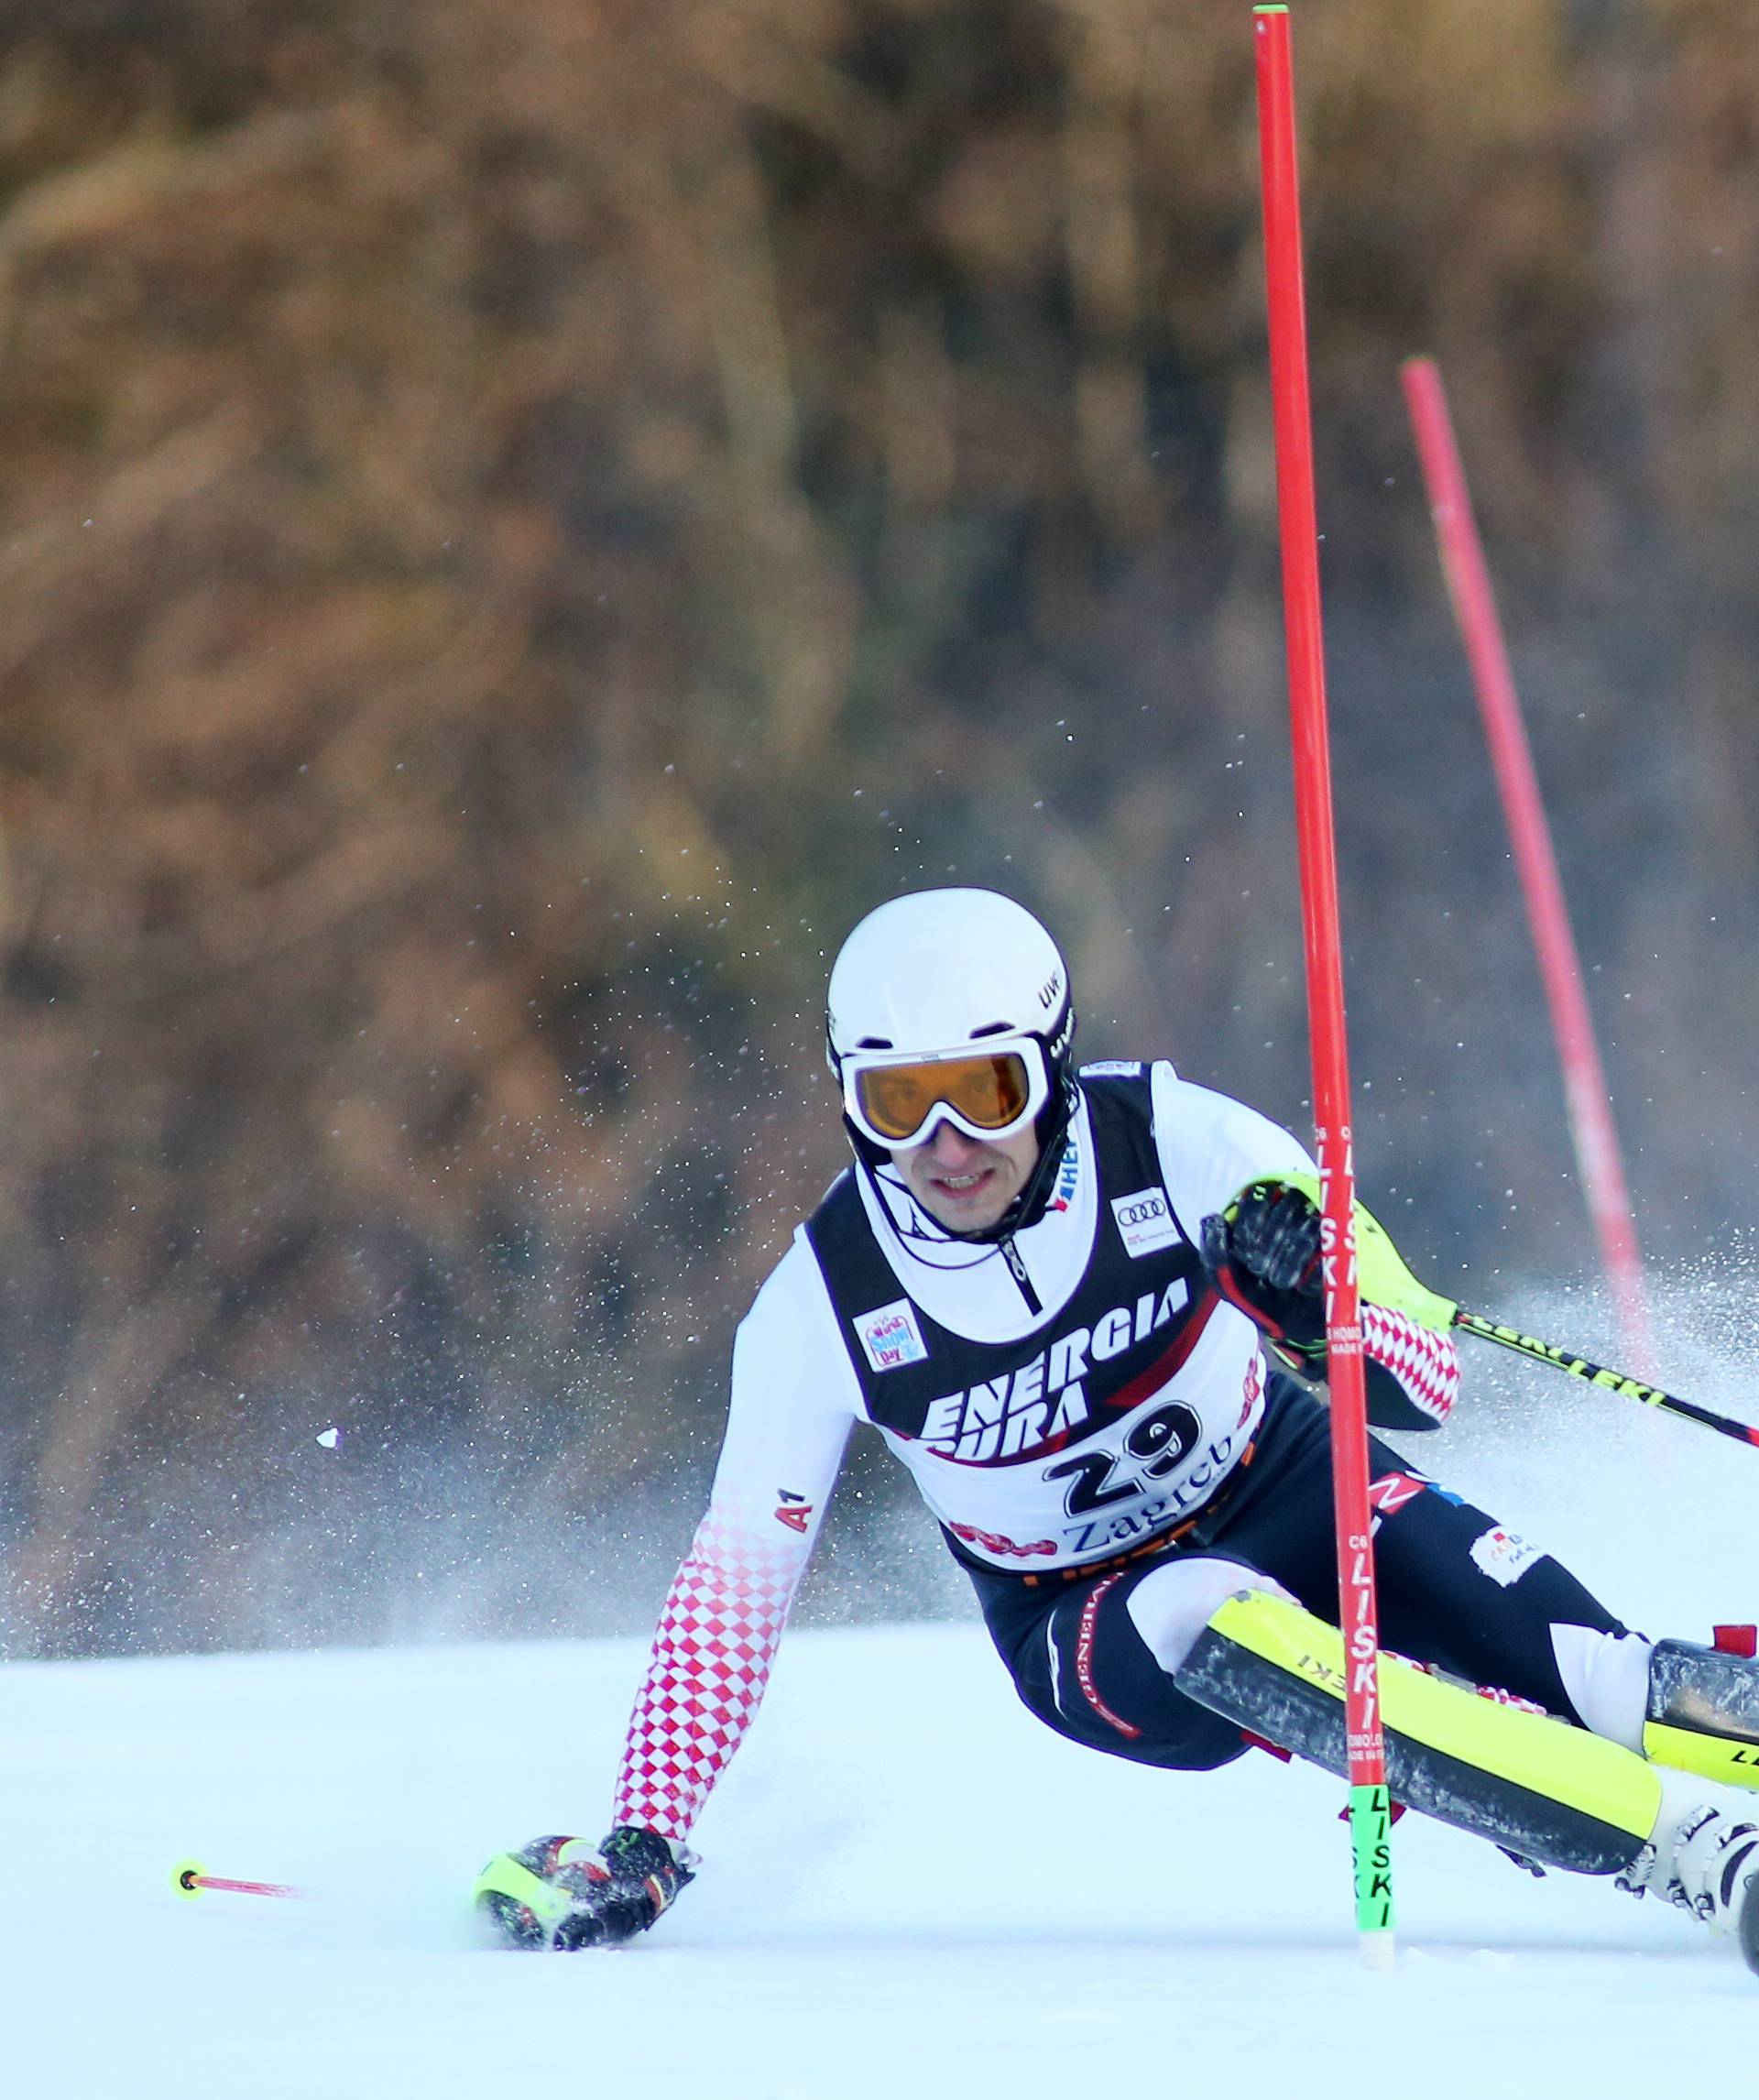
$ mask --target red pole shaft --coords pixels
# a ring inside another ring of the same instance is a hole
[[[206,1889],[290,1899],[301,1898],[303,1891],[297,1887],[224,1877],[190,1872],[182,1877],[182,1886],[189,1889]]]
[[[1418,449],[1446,582],[1466,649],[1522,887],[1563,1073],[1568,1121],[1584,1193],[1626,1344],[1644,1376],[1650,1375],[1654,1354],[1641,1256],[1602,1066],[1583,987],[1582,974],[1493,590],[1439,370],[1430,358],[1413,358],[1403,365],[1401,376]]]
[[[1340,1609],[1347,1668],[1346,1721],[1360,1928],[1390,1947],[1392,1893],[1384,1835],[1385,1757],[1380,1709],[1378,1616],[1371,1523],[1364,1377],[1355,1241],[1350,1109],[1327,711],[1290,28],[1286,6],[1261,6],[1254,14],[1273,418],[1297,828],[1312,1055],[1317,1150],[1323,1191],[1331,1437]],[[1375,1798],[1382,1805],[1377,1835],[1370,1829]]]

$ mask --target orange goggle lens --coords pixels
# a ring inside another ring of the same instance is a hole
[[[978,1129],[1000,1132],[1020,1120],[1031,1099],[1031,1075],[1025,1059],[1017,1051],[923,1063],[867,1067],[855,1076],[855,1095],[862,1118],[880,1137],[900,1145],[918,1132],[938,1104],[945,1104]]]

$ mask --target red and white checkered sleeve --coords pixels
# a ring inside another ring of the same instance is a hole
[[[682,1840],[688,1832],[759,1708],[796,1588],[808,1562],[861,1396],[814,1258],[802,1238],[765,1284],[739,1329],[733,1352],[731,1404],[710,1505],[669,1591],[633,1712],[615,1797],[614,1820]]]
[[[1450,1335],[1423,1326],[1404,1313],[1364,1302],[1361,1307],[1364,1355],[1369,1367],[1378,1366],[1396,1383],[1396,1392],[1388,1392],[1385,1382],[1370,1379],[1370,1419],[1378,1427],[1398,1429],[1437,1427],[1448,1417],[1458,1395],[1460,1373],[1457,1349]]]
[[[716,1518],[711,1509],[673,1580],[660,1619],[647,1675],[637,1697],[616,1792],[614,1821],[683,1840],[758,1709],[805,1559]]]

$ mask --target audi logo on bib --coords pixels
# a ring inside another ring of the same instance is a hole
[[[1110,1207],[1126,1252],[1134,1259],[1178,1243],[1182,1236],[1164,1189],[1151,1188],[1111,1199]]]

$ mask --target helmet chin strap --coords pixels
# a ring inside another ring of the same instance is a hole
[[[1040,1151],[1033,1171],[1000,1219],[989,1228],[952,1236],[976,1243],[998,1244],[1039,1222],[1045,1215],[1066,1146],[1067,1133],[1078,1098],[1076,1080],[1065,1076],[1061,1086],[1054,1089],[1036,1122]]]

